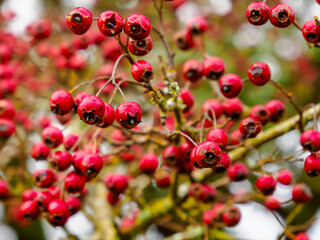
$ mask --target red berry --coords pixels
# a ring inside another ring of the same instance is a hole
[[[216,189],[215,188],[208,185],[202,185],[202,190],[199,196],[200,200],[205,203],[212,202],[215,200],[217,193]]]
[[[11,101],[6,99],[2,99],[1,101],[0,99],[0,118],[6,118],[13,119],[15,115],[15,107]]]
[[[242,101],[236,98],[232,98],[234,99],[228,99],[226,100],[222,103],[223,111],[226,116],[230,117],[235,120],[237,120],[242,115],[243,109],[243,105]]]
[[[86,123],[92,125],[96,123],[101,122],[104,116],[105,112],[105,105],[103,101],[99,98],[95,96],[88,96],[82,100],[78,106],[77,112],[81,120]]]
[[[139,105],[135,102],[126,102],[124,103],[119,105],[116,110],[115,115],[115,117],[118,123],[123,127],[129,129],[131,129],[137,126],[141,121],[142,115],[142,111]]]
[[[119,194],[111,193],[113,192],[108,192],[107,195],[107,199],[110,205],[111,204],[112,206],[116,205],[117,202],[118,204],[119,198]]]
[[[265,199],[264,203],[266,207],[267,208],[272,211],[277,210],[281,207],[281,205],[279,201],[273,196],[269,196]]]
[[[66,18],[67,18],[67,24],[71,31],[75,33],[76,34],[81,35],[87,32],[90,27],[91,27],[92,21],[92,15],[90,11],[85,8],[81,7],[77,7],[70,11]]]
[[[26,221],[30,221],[35,220],[38,216],[40,212],[39,213],[37,202],[33,200],[27,200],[22,203],[19,209],[19,213],[22,218]]]
[[[229,166],[230,166],[231,162],[231,160],[227,152],[223,152],[222,155],[220,162],[213,168],[215,173],[224,173]]]
[[[293,175],[291,171],[287,169],[282,169],[284,170],[279,171],[277,178],[277,181],[282,184],[285,185],[290,185],[292,182]]]
[[[0,47],[0,62],[2,63],[6,63],[10,61],[12,57],[12,52],[13,52],[11,48],[8,46],[4,44],[1,44]]]
[[[293,10],[287,5],[283,4],[278,4],[272,8],[269,14],[269,17],[271,24],[277,27],[282,28],[288,27],[290,24],[294,22],[295,18],[295,14]]]
[[[74,101],[71,95],[68,91],[62,90],[56,90],[51,96],[49,101],[50,107],[52,112],[58,115],[63,115],[69,112],[73,109],[74,103]]]
[[[151,36],[150,35],[146,38],[141,40],[136,40],[130,39],[128,45],[129,52],[136,56],[144,56],[150,52],[152,50],[153,46],[153,40]]]
[[[305,203],[309,201],[312,197],[312,193],[310,187],[303,183],[299,183],[295,185],[294,184],[292,191],[292,200],[297,203]]]
[[[229,178],[233,181],[241,181],[245,179],[249,176],[249,172],[247,166],[243,163],[239,162],[237,163],[231,164],[227,171],[227,174]]]
[[[188,191],[189,196],[191,196],[195,198],[196,200],[200,199],[200,196],[203,190],[203,185],[199,183],[192,183],[189,189],[189,193]]]
[[[46,146],[43,142],[39,142],[35,144],[34,144],[31,150],[31,156],[36,160],[46,160],[48,157],[50,153],[50,148]]]
[[[8,184],[4,181],[0,179],[0,199],[5,198],[7,197],[8,193]]]
[[[104,117],[101,123],[100,123],[96,125],[102,128],[105,128],[109,126],[111,126],[115,119],[115,113],[114,109],[111,104],[107,103],[105,103],[105,112]]]
[[[306,41],[312,43],[316,43],[320,42],[320,25],[318,20],[310,20],[306,22],[302,28],[302,33]]]
[[[169,165],[167,166],[172,166],[177,165],[180,160],[181,156],[180,155],[180,151],[178,147],[174,146],[167,146],[162,152],[162,158],[165,164]]]
[[[223,212],[222,217],[223,222],[229,227],[231,227],[237,225],[239,223],[241,216],[241,214],[239,208],[235,206],[230,206]]]
[[[280,120],[283,116],[284,115],[285,107],[283,103],[281,101],[277,100],[271,100],[265,104],[265,108],[268,112],[269,116],[269,120],[272,122],[276,122]]]
[[[158,167],[159,163],[157,155],[153,153],[146,153],[140,158],[139,163],[139,167],[140,171],[145,173],[148,174],[153,174],[156,170]]]
[[[121,33],[123,28],[123,20],[122,16],[118,13],[113,11],[103,11],[98,18],[98,27],[101,33],[106,36],[110,37],[115,36]]]
[[[143,60],[139,60],[132,65],[131,69],[131,73],[134,79],[139,82],[146,82],[150,81],[153,77],[154,73],[153,74],[153,69],[150,63],[147,62]]]
[[[70,215],[68,204],[63,200],[57,199],[51,201],[48,206],[48,214],[47,218],[49,223],[54,226],[64,226]]]
[[[167,188],[169,187],[171,183],[172,175],[169,170],[163,169],[159,169],[155,174],[155,176],[154,176],[157,187],[162,188]]]
[[[101,170],[103,166],[103,161],[101,157],[99,155],[95,154],[88,154],[86,155],[85,155],[81,162],[81,173],[88,177],[90,179],[91,179],[97,176],[97,175]]]
[[[49,163],[51,166],[53,168],[58,171],[63,171],[70,167],[71,164],[73,160],[71,154],[67,151],[57,151],[52,153],[51,153],[49,157]]]
[[[53,126],[49,126],[43,130],[41,135],[43,143],[50,148],[55,148],[59,146],[63,141],[63,137],[62,132],[58,128]]]
[[[305,160],[304,165],[304,169],[308,175],[308,176],[312,177],[317,176],[320,174],[320,154],[318,153],[314,154],[312,154],[308,156]]]
[[[41,19],[38,20],[30,24],[26,27],[26,32],[32,36],[35,40],[45,39],[49,37],[51,33],[51,22],[47,20]]]
[[[247,19],[251,24],[256,25],[261,25],[265,24],[268,20],[269,16],[269,10],[270,12],[269,6],[265,3],[260,1],[256,1],[256,2],[251,3],[248,7],[246,11],[246,15]]]
[[[187,29],[193,34],[198,35],[203,33],[207,30],[208,24],[206,19],[200,16],[198,16],[190,19],[186,24]]]
[[[32,189],[28,189],[24,191],[21,196],[22,201],[25,201],[32,200],[36,197],[37,193],[37,192]]]
[[[144,16],[140,14],[133,14],[131,15],[125,19],[124,28],[124,32],[131,38],[135,40],[141,40],[146,38],[150,35],[151,29],[151,24],[147,17]]]
[[[270,80],[271,76],[270,70],[268,65],[262,62],[256,62],[249,67],[248,73],[248,77],[251,82],[255,85],[258,86],[262,86],[264,85]]]
[[[56,181],[56,177],[52,170],[50,169],[42,169],[34,171],[33,175],[33,179],[36,186],[42,188],[47,188],[51,186]]]
[[[68,173],[65,179],[64,184],[66,190],[70,193],[77,193],[81,192],[84,188],[85,187],[86,179],[84,175],[77,174],[76,172],[72,172]]]
[[[320,150],[320,132],[313,130],[307,130],[302,133],[300,138],[300,142],[303,148],[312,152],[315,152]]]
[[[228,140],[229,142],[228,136],[225,130],[223,129],[217,128],[209,131],[206,138],[207,141],[211,141],[217,143],[220,147],[222,149],[226,148],[227,144],[228,146]]]
[[[119,194],[123,193],[127,188],[128,186],[128,179],[125,175],[119,174],[109,174],[111,175],[107,175],[104,177],[104,181],[106,185],[106,186],[112,193]]]
[[[182,103],[186,106],[183,109],[183,113],[188,113],[194,104],[194,97],[191,91],[190,90],[182,89],[178,96],[182,101]]]
[[[308,234],[304,232],[300,233],[298,233],[293,240],[310,240],[310,239]]]
[[[250,116],[253,120],[261,123],[261,125],[266,125],[268,123],[269,119],[269,115],[270,115],[267,109],[262,105],[257,105],[253,106],[250,112]]]
[[[233,98],[238,96],[242,90],[243,86],[243,83],[241,79],[238,75],[234,74],[226,74],[220,78],[219,83],[221,93],[227,98]]]
[[[219,217],[216,211],[213,211],[211,208],[210,210],[204,211],[202,215],[202,220],[205,224],[209,226],[213,226],[215,222],[217,222],[219,219]]]
[[[187,50],[195,46],[195,42],[193,40],[191,32],[187,30],[181,30],[174,35],[174,39],[176,44],[179,49],[183,50]]]
[[[5,139],[9,138],[14,132],[15,134],[16,127],[15,123],[11,120],[7,118],[0,118],[0,138],[4,138]]]
[[[221,149],[218,144],[215,143],[210,141],[206,141],[199,144],[196,148],[194,155],[195,156],[195,160],[198,164],[200,167],[204,167],[207,168],[212,167],[218,164],[221,159],[222,155],[222,153]]]
[[[184,63],[184,64],[182,68],[182,73],[185,80],[189,80],[190,82],[195,83],[199,81],[201,79],[202,75],[202,65],[199,61],[192,59],[191,59]]]
[[[80,210],[81,204],[81,203],[79,199],[75,197],[70,196],[66,198],[65,202],[67,203],[69,210],[70,214],[72,215],[76,213]]]
[[[37,194],[34,199],[37,203],[38,207],[40,211],[44,211],[46,210],[49,203],[53,198],[53,196],[50,191],[39,191],[41,192],[37,192]]]
[[[81,163],[83,159],[87,154],[85,151],[81,150],[79,151],[75,151],[73,155],[73,160],[72,164],[74,168],[77,173],[81,173]]]
[[[255,137],[261,132],[262,128],[261,123],[256,121],[253,119],[249,117],[246,118],[245,118],[240,122],[240,126],[239,128],[241,133],[247,137],[248,138],[253,138]]]
[[[218,100],[214,99],[208,99],[210,100],[206,100],[202,107],[202,111],[203,113],[207,112],[209,117],[213,118],[213,115],[212,110],[214,113],[217,120],[223,113],[223,108],[221,104]]]
[[[216,80],[218,79],[224,74],[225,70],[225,65],[223,61],[223,60],[218,57],[208,57],[203,61],[202,65],[203,71],[203,75],[210,80]]]
[[[237,145],[241,143],[245,138],[245,135],[242,134],[240,130],[241,129],[237,129],[233,131],[230,135],[230,144],[233,145]]]
[[[69,134],[68,135],[64,137],[63,141],[64,147],[66,150],[70,150],[77,142],[79,138],[79,136],[75,134],[71,133]]]
[[[257,179],[256,184],[257,188],[265,195],[271,195],[274,191],[276,187],[277,182],[273,177],[268,175],[263,175],[265,176],[261,176]]]
[[[51,186],[48,188],[48,192],[52,195],[52,199],[60,199],[61,195],[61,192],[59,186]]]
[[[74,102],[75,110],[79,109],[78,108],[78,106],[83,99],[87,97],[92,96],[87,92],[79,92],[74,98]]]

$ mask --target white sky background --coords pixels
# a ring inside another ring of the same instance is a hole
[[[272,214],[263,207],[255,203],[244,204],[239,206],[241,210],[242,218],[238,226],[231,228],[229,232],[242,239],[251,240],[271,240],[276,239],[277,235],[282,232],[282,228]],[[23,33],[25,26],[41,17],[43,9],[40,0],[6,0],[3,6],[12,10],[16,13],[16,17],[10,24],[9,29],[15,34],[19,34]],[[78,213],[68,221],[67,227],[71,232],[76,234],[80,237],[85,238],[93,229],[91,224],[86,219],[82,213]],[[317,14],[320,18],[320,6],[315,3],[315,0],[301,0],[289,1],[286,2],[301,14],[301,18],[305,21],[310,19],[304,19],[308,16],[313,16]],[[223,11],[214,13],[220,15],[224,15],[232,6],[232,0],[208,0],[208,4],[215,9],[222,9]],[[48,240],[56,240],[65,234],[62,229],[52,227],[44,221],[43,224]],[[66,7],[71,9],[80,6],[86,7],[90,9],[96,0],[63,0]],[[1,240],[16,240],[17,238],[11,228],[0,222],[0,232]],[[312,240],[320,239],[320,221],[316,221],[313,225],[309,232]],[[277,143],[282,146],[281,142],[288,142],[294,133],[290,133],[283,136]],[[186,12],[181,9],[182,15],[177,12],[177,17],[183,21],[185,15],[191,16],[196,13]],[[199,11],[199,9],[194,7],[192,3],[183,10]],[[307,16],[302,10],[305,3],[308,3],[309,7]],[[0,203],[0,219],[3,219],[3,208]],[[293,150],[299,148],[298,143],[297,146],[291,146]],[[283,188],[283,192],[288,196],[288,191]],[[260,40],[255,44],[261,44]],[[36,168],[41,167],[36,165]]]

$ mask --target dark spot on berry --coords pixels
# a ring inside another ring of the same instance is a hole
[[[147,44],[145,40],[140,40],[142,41],[138,41],[137,44],[138,47],[142,48],[146,47]]]
[[[53,145],[53,141],[47,138],[45,139],[45,143],[48,147],[52,147]]]
[[[94,122],[95,120],[95,114],[91,111],[89,112],[84,112],[83,115],[83,119],[86,120],[84,121],[88,123],[90,122]]]
[[[288,12],[284,9],[283,9],[279,11],[278,16],[279,21],[284,22],[286,22],[288,20],[289,16]]]
[[[203,161],[207,164],[211,166],[216,164],[217,162],[216,160],[218,159],[217,155],[212,152],[206,152],[205,157]]]
[[[264,110],[260,110],[259,112],[259,116],[264,117],[266,117],[267,116],[267,112]]]
[[[222,166],[218,166],[214,169],[215,173],[219,173],[218,174],[220,173],[224,173],[226,169],[224,169],[226,168]]]
[[[74,14],[72,17],[72,21],[77,24],[83,23],[82,22],[83,20],[80,14]]]
[[[312,33],[308,33],[307,35],[307,39],[310,41],[315,41],[316,40],[318,36],[316,34]]]
[[[153,72],[151,71],[144,71],[146,72],[142,75],[142,79],[146,81],[149,81],[153,76]]]
[[[263,71],[264,70],[260,67],[253,67],[250,71],[250,74],[251,72],[252,76],[257,77],[262,75]]]
[[[209,193],[209,195],[208,193],[205,197],[205,201],[207,202],[211,202],[214,201],[215,198],[214,195],[213,195]]]
[[[32,220],[31,213],[24,213],[23,217],[25,221],[27,221],[28,222]]]
[[[190,79],[194,79],[197,75],[197,71],[193,69],[188,71],[187,70],[186,76]]]
[[[210,71],[209,76],[210,79],[217,79],[221,76],[221,72]]]
[[[138,24],[133,24],[130,28],[131,33],[134,35],[138,35],[142,30],[141,26]]]
[[[116,23],[115,19],[110,19],[105,22],[105,26],[109,29],[114,29],[116,27]]]
[[[167,161],[168,165],[172,166],[176,164],[177,163],[177,159],[175,157],[171,156],[172,157],[167,157]]]
[[[231,92],[232,88],[232,86],[228,85],[223,85],[222,87],[222,91],[225,93]]]
[[[256,22],[260,20],[261,18],[261,14],[259,10],[253,9],[255,10],[251,10],[250,15],[249,17],[252,22]]]

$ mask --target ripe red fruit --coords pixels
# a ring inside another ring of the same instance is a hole
[[[305,203],[309,201],[312,197],[312,193],[310,187],[303,183],[299,183],[295,185],[294,184],[292,191],[292,200],[297,203]]]
[[[19,209],[19,213],[22,218],[26,221],[30,221],[34,220],[38,217],[39,213],[40,213],[38,209],[38,205],[36,201],[32,200],[27,200],[22,203]]]
[[[49,126],[43,130],[41,135],[43,143],[50,148],[55,148],[59,146],[63,141],[63,135],[59,128],[53,126]]]
[[[128,45],[129,52],[136,56],[144,56],[149,53],[152,49],[153,45],[153,40],[150,34],[147,38],[140,40],[136,40],[130,39]]]
[[[180,30],[182,31],[178,31],[174,36],[174,39],[176,44],[179,49],[183,50],[187,50],[195,46],[195,42],[193,40],[191,32],[187,30]]]
[[[81,192],[84,188],[85,187],[86,179],[84,175],[77,174],[76,172],[72,172],[68,173],[65,179],[64,184],[66,190],[70,193],[77,193]]]
[[[245,135],[242,134],[239,128],[237,129],[232,132],[231,132],[230,136],[229,140],[230,138],[230,144],[232,145],[236,145],[240,144],[244,139],[245,141]]]
[[[85,151],[81,150],[79,151],[75,151],[73,155],[73,160],[72,164],[74,168],[77,173],[81,173],[81,163],[83,159],[87,154]]]
[[[191,59],[184,63],[184,64],[182,68],[182,73],[185,80],[189,80],[190,82],[195,83],[199,81],[201,79],[202,75],[202,64],[198,61],[194,59]]]
[[[270,80],[271,76],[270,70],[268,65],[262,62],[256,62],[249,67],[248,73],[248,77],[251,82],[255,85],[258,86],[262,86],[264,85]]]
[[[306,22],[302,28],[302,33],[306,41],[312,43],[316,43],[320,42],[320,25],[318,20],[310,20]]]
[[[76,34],[81,35],[87,32],[90,27],[91,27],[92,21],[92,16],[91,12],[87,9],[82,7],[77,7],[70,11],[66,18],[67,18],[67,24],[71,31]]]
[[[81,120],[86,123],[92,125],[96,123],[101,122],[104,116],[105,110],[105,105],[103,101],[99,98],[95,96],[88,96],[81,101],[78,106],[77,112]]]
[[[263,175],[265,176],[261,176],[257,179],[256,184],[257,188],[265,195],[271,195],[274,191],[276,187],[277,182],[273,177],[268,175]]]
[[[115,36],[121,33],[123,28],[123,17],[118,13],[114,11],[103,11],[98,18],[98,27],[101,33],[106,36],[110,37]]]
[[[219,174],[220,173],[224,173],[230,165],[231,164],[231,160],[227,152],[223,152],[222,155],[220,162],[213,168],[214,172]]]
[[[48,157],[50,153],[50,148],[46,146],[43,142],[38,142],[32,146],[31,153],[30,155],[36,160],[46,160]]]
[[[209,131],[206,138],[207,141],[211,141],[217,143],[220,147],[222,149],[226,148],[227,144],[228,146],[228,140],[229,142],[228,136],[225,130],[223,129],[217,128]]]
[[[37,194],[34,199],[37,203],[38,207],[40,211],[44,211],[46,210],[49,203],[53,198],[53,196],[50,191],[39,191],[41,192],[37,192]]]
[[[79,92],[74,98],[74,105],[76,112],[78,108],[78,106],[83,99],[87,97],[92,96],[87,92]]]
[[[244,163],[239,162],[237,163],[231,164],[228,169],[227,172],[228,177],[233,181],[241,181],[245,179],[249,176],[249,171],[247,167]]]
[[[21,196],[22,201],[24,201],[33,200],[34,198],[37,194],[37,192],[32,189],[28,189],[24,191]]]
[[[204,17],[198,16],[191,18],[186,24],[186,26],[189,32],[191,32],[193,34],[198,35],[204,33],[207,29],[208,25],[207,21]]]
[[[115,119],[115,113],[114,109],[111,104],[107,103],[105,103],[105,112],[104,117],[101,123],[97,124],[96,125],[102,128],[107,128],[105,127],[111,126]]]
[[[157,171],[154,176],[157,187],[161,188],[165,188],[169,187],[171,183],[172,175],[169,170],[163,169],[161,169]]]
[[[308,234],[304,232],[300,233],[298,233],[293,240],[310,240],[310,239]]]
[[[0,199],[5,198],[7,197],[8,193],[8,184],[4,181],[0,179]]]
[[[117,108],[115,113],[115,117],[118,123],[123,127],[129,129],[131,129],[137,126],[141,121],[142,115],[142,111],[139,105],[135,102],[127,102],[120,104]]]
[[[70,214],[72,215],[76,213],[80,210],[81,204],[81,203],[79,199],[75,197],[70,196],[66,198],[65,202],[67,203],[69,210]]]
[[[256,121],[253,119],[249,117],[246,117],[248,118],[244,118],[240,123],[240,127],[239,125],[240,132],[248,138],[253,138],[257,136],[260,132],[262,129],[261,123]]]
[[[238,96],[242,90],[243,86],[243,83],[241,79],[238,75],[234,74],[226,74],[220,78],[219,83],[221,93],[227,98],[233,98]]]
[[[52,153],[51,153],[48,160],[51,167],[58,171],[63,171],[70,167],[71,164],[73,160],[71,154],[67,151],[57,151]]]
[[[303,148],[312,152],[315,152],[320,150],[320,132],[313,130],[307,130],[302,133],[300,138],[300,142]]]
[[[261,123],[261,125],[266,125],[268,123],[269,119],[269,115],[270,115],[267,109],[262,105],[257,105],[253,106],[250,112],[250,116],[253,120]]]
[[[51,22],[47,20],[41,19],[38,20],[34,22],[33,22],[26,27],[26,32],[32,36],[35,40],[45,39],[49,37],[51,33]]]
[[[0,118],[6,118],[13,119],[15,115],[15,107],[11,101],[6,99],[1,99],[0,102]]]
[[[106,186],[112,193],[119,194],[123,193],[127,188],[128,186],[128,180],[127,176],[120,174],[109,174],[111,175],[107,175],[104,177],[104,181]]]
[[[281,205],[279,201],[273,196],[269,196],[265,199],[264,203],[266,207],[267,208],[272,211],[277,210],[281,207]]]
[[[212,202],[215,200],[217,193],[216,189],[215,188],[208,185],[202,185],[201,193],[200,193],[199,197],[201,201],[205,203]]]
[[[192,183],[189,189],[189,193],[188,191],[189,196],[191,196],[195,198],[196,200],[200,199],[200,196],[203,190],[203,185],[199,183]]]
[[[293,174],[290,170],[286,169],[282,169],[284,170],[279,171],[277,178],[277,181],[282,184],[285,185],[290,185],[292,182]]]
[[[319,153],[315,153],[308,156],[305,160],[304,165],[304,169],[308,175],[308,176],[312,177],[317,176],[320,174],[320,155]]]
[[[95,154],[86,154],[82,160],[81,163],[81,173],[88,177],[90,179],[91,179],[97,176],[97,175],[101,170],[103,166],[103,161],[101,157],[99,155]]]
[[[191,91],[190,90],[182,89],[178,96],[182,101],[182,102],[185,106],[183,110],[183,113],[188,113],[194,104],[194,97]]]
[[[239,208],[235,206],[229,206],[222,214],[222,219],[225,224],[229,227],[231,227],[237,225],[239,223],[241,216],[241,214]]]
[[[256,1],[256,2],[251,3],[248,7],[246,11],[246,15],[248,22],[254,25],[261,25],[265,24],[268,20],[269,16],[269,10],[270,12],[269,6],[265,3],[260,1]]]
[[[280,120],[283,116],[284,115],[285,107],[283,103],[281,101],[277,100],[271,100],[265,104],[265,108],[268,112],[269,116],[268,116],[270,121],[272,122],[276,122]]]
[[[49,223],[54,226],[64,226],[70,215],[68,204],[63,200],[57,199],[55,199],[50,202],[48,206],[48,214],[47,218]]]
[[[215,222],[219,221],[219,216],[217,212],[212,210],[211,208],[210,210],[204,211],[202,215],[202,220],[205,224],[209,226],[213,226]]]
[[[117,204],[119,200],[119,194],[111,193],[113,192],[108,192],[107,195],[107,199],[110,205],[111,204],[113,206]]]
[[[141,82],[146,82],[150,81],[153,77],[154,73],[153,74],[153,69],[150,63],[147,62],[143,60],[139,60],[132,65],[131,70],[131,74],[136,81]]]
[[[210,100],[206,100],[202,107],[202,111],[203,113],[207,112],[209,117],[213,118],[213,116],[212,109],[214,113],[217,120],[223,113],[223,108],[221,104],[218,100],[214,99],[208,99]]]
[[[6,139],[10,137],[14,132],[15,134],[16,127],[15,123],[10,119],[6,118],[0,118],[0,138],[2,138]]]
[[[74,145],[75,144],[76,144],[79,138],[79,136],[75,134],[71,133],[69,134],[68,135],[64,137],[63,141],[64,147],[66,150],[70,150]]]
[[[269,14],[269,17],[271,24],[277,27],[282,28],[288,27],[290,24],[294,22],[295,18],[295,14],[293,10],[287,5],[283,4],[278,4],[272,8]]]
[[[210,141],[205,141],[198,145],[194,153],[195,160],[198,164],[200,167],[204,167],[207,168],[212,167],[218,164],[221,159],[222,155],[222,153],[221,149],[218,144],[215,143]]]
[[[69,112],[73,109],[74,103],[74,101],[71,95],[68,91],[62,90],[56,90],[51,96],[49,101],[50,107],[52,112],[58,115],[63,115]]]
[[[152,153],[146,153],[140,158],[139,163],[139,167],[140,171],[145,173],[148,174],[153,174],[156,170],[159,164],[158,158],[156,154]]]
[[[162,156],[164,163],[168,165],[168,166],[172,166],[177,165],[180,160],[181,156],[180,155],[180,151],[178,147],[174,146],[167,146],[162,152]]]
[[[33,174],[33,180],[36,186],[42,188],[47,188],[51,186],[56,181],[56,177],[52,170],[50,169],[38,169],[40,170],[35,170]]]
[[[243,109],[243,105],[242,101],[236,98],[232,98],[234,99],[229,99],[225,100],[222,104],[224,114],[228,117],[230,117],[234,120],[237,120],[242,115]]]
[[[225,70],[225,65],[223,61],[223,60],[218,57],[208,57],[203,61],[202,65],[203,71],[203,75],[210,80],[216,80],[218,79],[224,74]]]
[[[124,28],[124,32],[131,38],[135,40],[141,40],[146,38],[150,35],[151,29],[151,24],[147,17],[144,16],[140,14],[133,14],[131,15],[125,19]]]

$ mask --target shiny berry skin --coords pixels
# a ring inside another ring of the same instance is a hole
[[[295,14],[293,10],[287,5],[283,4],[278,4],[271,9],[269,15],[269,19],[272,25],[273,25],[280,28],[285,28],[292,24],[293,23],[295,19]]]
[[[26,221],[31,221],[36,219],[39,215],[38,205],[36,201],[32,200],[27,200],[22,203],[19,209],[19,213],[22,218]]]
[[[198,35],[203,33],[207,30],[208,24],[207,20],[204,18],[200,16],[196,16],[196,17],[191,18],[186,24],[187,29],[193,34]]]
[[[50,148],[55,148],[59,146],[63,141],[63,135],[61,131],[61,130],[56,127],[52,126],[49,126],[43,130],[41,135],[43,143]]]
[[[227,172],[228,177],[233,181],[241,181],[245,179],[249,176],[249,171],[247,167],[244,163],[239,162],[237,163],[231,164],[228,169]]]
[[[128,45],[129,52],[136,56],[144,56],[150,52],[152,50],[153,46],[153,40],[150,34],[148,37],[142,40],[136,40],[130,39]]]
[[[312,43],[316,43],[320,42],[320,25],[318,20],[310,20],[306,22],[302,28],[302,33],[306,41]]]
[[[117,204],[119,200],[119,194],[111,193],[113,192],[108,192],[107,195],[107,200],[109,203],[109,204],[113,206]]]
[[[15,115],[16,112],[15,107],[11,101],[6,99],[1,99],[0,102],[0,118],[6,118],[13,119]]]
[[[51,167],[58,171],[63,171],[70,167],[71,164],[73,160],[71,154],[67,151],[57,151],[52,153],[51,153],[48,160]]]
[[[262,128],[261,123],[256,121],[249,117],[246,117],[248,118],[244,118],[240,123],[240,127],[239,128],[241,133],[247,137],[248,138],[253,138],[255,137],[261,132]]]
[[[310,187],[303,183],[299,183],[295,185],[294,184],[292,191],[292,200],[297,203],[305,203],[309,201],[312,197],[313,196],[311,191]]]
[[[70,11],[66,18],[67,18],[67,24],[71,31],[76,34],[79,35],[86,33],[91,26],[92,22],[92,15],[90,11],[85,8],[81,7],[77,7]]]
[[[120,104],[117,108],[115,113],[115,117],[118,123],[123,127],[129,129],[131,129],[137,126],[141,121],[142,115],[142,111],[139,105],[135,102],[127,102]]]
[[[33,179],[36,186],[40,188],[47,188],[51,186],[56,181],[56,177],[52,170],[50,169],[38,169],[40,170],[35,170],[33,174]]]
[[[222,219],[225,224],[229,227],[230,227],[234,226],[238,224],[241,218],[241,214],[239,208],[235,206],[229,206],[222,214]]]
[[[146,153],[140,158],[139,163],[139,168],[141,172],[148,174],[153,174],[156,170],[158,167],[159,163],[157,155],[153,153]]]
[[[171,183],[172,175],[169,170],[163,169],[161,169],[157,171],[154,176],[157,187],[162,188],[166,188],[170,187]]]
[[[21,196],[22,201],[24,201],[33,200],[34,198],[37,194],[37,192],[32,189],[28,189],[24,191]]]
[[[238,96],[242,90],[243,86],[243,83],[241,79],[238,75],[234,74],[226,74],[220,78],[219,83],[221,93],[227,98],[234,98]]]
[[[267,109],[262,105],[256,105],[254,106],[253,106],[250,112],[250,117],[254,120],[261,123],[261,125],[266,125],[268,123],[269,119],[269,114]]]
[[[184,50],[188,50],[195,46],[195,43],[192,37],[192,35],[190,31],[186,30],[182,30],[180,31],[179,31],[174,35],[174,39],[176,44],[179,49]]]
[[[290,170],[286,169],[284,169],[280,171],[279,172],[277,176],[277,181],[282,184],[285,185],[290,185],[292,182],[293,174]]]
[[[188,113],[190,111],[194,104],[194,97],[191,91],[190,90],[182,89],[178,96],[182,101],[182,102],[185,106],[183,110],[182,109],[183,113]]]
[[[203,202],[205,203],[212,202],[215,200],[217,193],[216,189],[215,188],[208,185],[202,185],[202,190],[199,196],[199,199]]]
[[[107,175],[104,177],[104,181],[107,188],[112,192],[116,194],[120,194],[124,192],[127,189],[128,185],[128,179],[125,175],[119,174],[109,174],[111,175]]]
[[[315,152],[320,150],[320,132],[313,130],[307,130],[302,133],[300,138],[300,142],[303,148],[312,152]]]
[[[225,70],[225,65],[223,61],[223,60],[218,57],[208,57],[202,62],[203,75],[210,80],[216,80],[218,79],[224,74]]]
[[[90,179],[96,177],[101,170],[103,166],[103,161],[101,157],[99,155],[95,154],[88,154],[86,155],[85,155],[81,162],[81,173],[88,177]]]
[[[95,96],[90,96],[85,98],[79,103],[78,107],[77,112],[81,120],[86,123],[92,125],[96,123],[101,122],[104,116],[105,110],[105,105],[103,101],[99,98]]]
[[[237,129],[232,132],[231,133],[229,138],[230,140],[230,144],[232,145],[236,145],[240,144],[244,139],[245,141],[245,137],[241,132],[239,128]]]
[[[198,82],[201,79],[202,75],[202,64],[198,61],[194,59],[191,59],[184,63],[184,64],[182,68],[182,72],[184,79],[194,83]]]
[[[154,73],[153,74],[153,69],[150,63],[147,62],[143,60],[139,60],[132,65],[131,70],[131,74],[134,79],[139,82],[146,82],[150,81],[153,77]]]
[[[77,142],[79,138],[79,136],[75,134],[71,133],[69,134],[68,135],[64,137],[63,142],[64,147],[66,150],[70,150]]]
[[[214,113],[217,120],[223,113],[223,108],[221,104],[218,100],[214,99],[209,99],[207,100],[206,100],[202,107],[202,113],[203,113],[207,112],[209,117],[213,118],[213,116],[212,109]]]
[[[16,124],[10,119],[6,118],[0,118],[0,138],[6,139],[10,137],[13,133],[15,133],[16,128]]]
[[[75,172],[72,172],[68,173],[64,181],[64,185],[66,190],[70,193],[78,193],[80,192],[84,189],[86,181],[86,177],[83,175],[78,174]]]
[[[303,232],[302,233],[298,233],[293,240],[310,240],[309,235],[307,233]]]
[[[228,146],[228,140],[229,142],[228,136],[225,130],[223,129],[217,128],[209,131],[206,138],[207,141],[211,141],[217,143],[220,147],[222,149],[226,148],[227,144]]]
[[[54,226],[64,226],[70,215],[68,204],[63,200],[57,199],[51,201],[48,206],[48,214],[47,219],[50,224]]]
[[[50,154],[51,149],[48,147],[42,142],[35,143],[32,147],[30,155],[36,160],[46,160]]]
[[[223,173],[227,170],[231,163],[231,160],[227,152],[223,152],[222,155],[220,162],[213,168],[214,172],[218,174]]]
[[[203,212],[202,216],[202,220],[205,224],[209,226],[213,226],[215,221],[216,223],[219,219],[218,213],[217,212],[212,210],[212,209],[208,210],[207,210]]]
[[[222,151],[218,144],[214,142],[208,141],[204,141],[206,142],[203,142],[197,146],[194,154],[195,158],[195,160],[198,164],[200,167],[204,167],[207,168],[212,167],[218,164],[221,159],[222,155]]]
[[[112,105],[108,103],[105,103],[105,114],[103,120],[99,124],[95,124],[98,126],[102,128],[107,128],[105,127],[111,126],[115,119],[115,113],[114,109]]]
[[[265,104],[265,108],[268,112],[269,116],[269,120],[272,122],[276,122],[280,120],[283,116],[284,115],[285,107],[283,103],[281,101],[277,100],[271,100]]]
[[[144,16],[140,14],[133,14],[131,15],[125,19],[124,26],[124,31],[126,35],[135,40],[141,40],[146,38],[150,35],[151,29],[151,24],[147,17]]]
[[[37,203],[38,207],[40,211],[44,211],[46,210],[49,203],[53,198],[53,195],[48,191],[39,191],[41,192],[37,192],[37,194],[34,199]]]
[[[314,154],[312,154],[307,157],[304,162],[304,169],[307,174],[311,177],[318,176],[320,173],[320,154],[318,153]]]
[[[262,62],[256,62],[249,67],[248,73],[248,77],[251,82],[255,85],[258,86],[262,86],[264,85],[270,80],[271,76],[270,70],[268,65]]]
[[[101,33],[106,36],[111,37],[115,36],[121,33],[123,28],[123,20],[122,16],[118,13],[113,11],[103,11],[98,18],[98,27]]]
[[[74,103],[73,97],[71,95],[68,91],[62,90],[58,90],[54,92],[53,92],[50,98],[49,102],[51,111],[56,114],[59,115],[63,115],[69,112],[73,109]]]
[[[6,198],[8,194],[8,184],[4,181],[0,179],[0,199]]]
[[[274,191],[276,187],[277,182],[273,177],[268,175],[263,175],[265,176],[261,176],[257,179],[256,184],[257,188],[265,195],[271,195]]]
[[[74,168],[77,173],[81,173],[81,163],[83,159],[87,154],[85,151],[81,150],[77,151],[75,151],[73,155],[73,160],[72,164]]]
[[[60,199],[61,195],[60,187],[58,186],[51,186],[46,190],[52,195],[52,199]]]
[[[92,95],[87,92],[79,92],[74,98],[74,103],[75,111],[77,111],[78,107],[78,106],[83,99]]]
[[[273,196],[269,196],[265,199],[264,203],[266,207],[267,208],[272,211],[278,210],[281,206],[280,202],[274,197]]]
[[[81,203],[79,199],[75,197],[70,196],[66,198],[65,202],[67,203],[69,210],[70,214],[72,215],[76,213],[80,210],[81,206]]]
[[[241,100],[237,98],[232,98],[234,99],[226,99],[222,104],[224,114],[228,117],[230,117],[235,120],[239,119],[243,112],[243,104]]]
[[[248,7],[246,11],[246,15],[248,22],[254,25],[262,25],[266,23],[268,21],[270,8],[269,7],[266,3],[260,1],[256,1],[256,2],[251,3]]]
[[[176,164],[180,161],[181,157],[179,148],[175,146],[167,146],[162,152],[162,158],[165,164],[169,165],[167,166],[171,166],[178,165]]]

